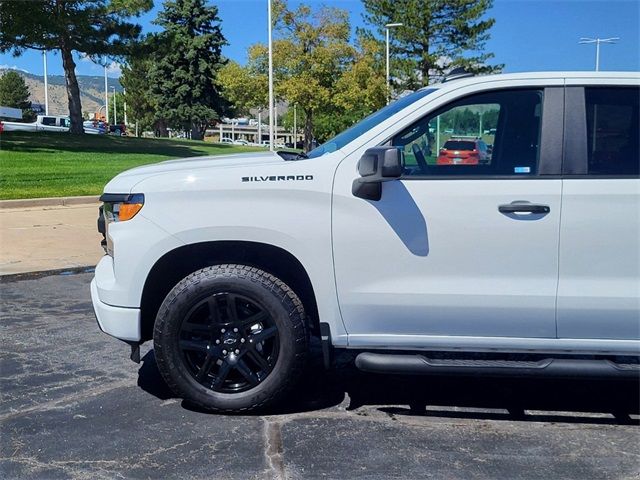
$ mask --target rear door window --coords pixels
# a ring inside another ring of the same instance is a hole
[[[639,121],[640,99],[640,88],[630,87],[585,88],[587,135],[588,175],[638,176],[640,172],[640,126]]]

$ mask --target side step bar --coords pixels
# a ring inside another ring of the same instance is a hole
[[[574,377],[640,379],[640,365],[632,363],[626,364],[618,364],[609,360],[549,358],[535,361],[498,360],[452,359],[432,359],[419,354],[388,354],[364,352],[356,357],[355,364],[359,370],[375,373],[414,375],[479,375],[529,377],[534,376],[576,378]]]

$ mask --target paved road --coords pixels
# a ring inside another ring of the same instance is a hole
[[[341,367],[327,376],[316,370],[292,400],[279,411],[260,416],[219,416],[196,411],[172,395],[159,379],[152,352],[145,348],[143,362],[139,367],[128,360],[126,345],[97,331],[87,290],[91,274],[77,274],[1,283],[0,356],[0,477],[9,479],[191,478],[240,479],[304,478],[321,479],[442,479],[640,479],[640,431],[635,414],[631,425],[618,424],[608,412],[638,406],[638,385],[618,385],[590,382],[523,382],[474,379],[444,380],[411,379],[363,375],[346,366],[348,358],[340,358]],[[524,419],[511,418],[506,409],[526,408]],[[426,410],[417,403],[428,403]]]

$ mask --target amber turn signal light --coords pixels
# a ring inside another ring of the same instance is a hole
[[[118,221],[125,221],[130,219],[134,217],[143,207],[143,203],[124,203],[120,205],[118,216]]]

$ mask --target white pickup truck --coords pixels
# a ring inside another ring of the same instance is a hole
[[[170,161],[126,171],[105,185],[99,222],[106,254],[97,266],[90,292],[100,329],[132,345],[132,358],[139,361],[139,344],[153,339],[157,364],[166,382],[177,394],[202,407],[218,411],[245,411],[278,402],[304,371],[310,335],[321,338],[325,363],[330,368],[334,349],[352,349],[357,367],[368,372],[415,374],[638,378],[640,371],[640,76],[636,73],[594,72],[553,72],[455,78],[417,91],[387,106],[305,155],[265,152]],[[442,148],[451,137],[476,138],[493,147],[482,162],[474,146],[458,154],[470,161],[457,161],[456,148]],[[445,152],[452,162],[437,161]]]
[[[2,121],[2,130],[6,132],[15,131],[25,131],[34,132],[38,131],[59,132],[68,132],[70,127],[70,119],[66,116],[38,115],[35,122],[27,123]]]

